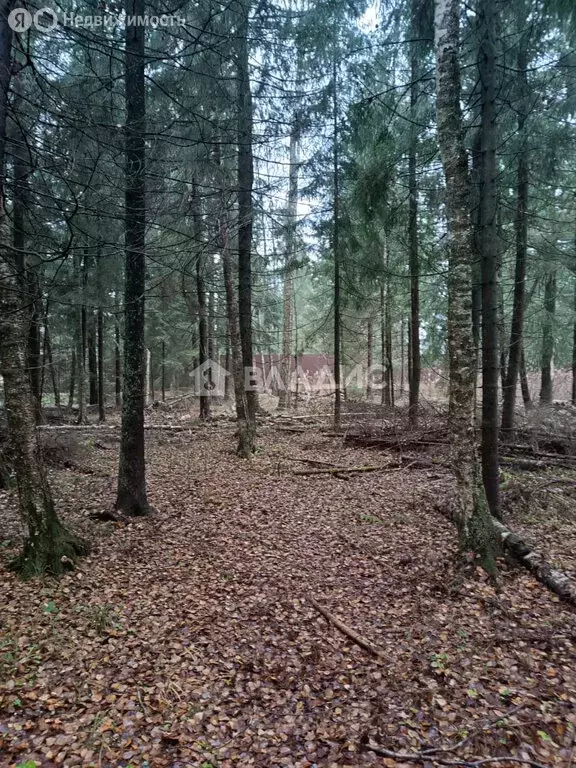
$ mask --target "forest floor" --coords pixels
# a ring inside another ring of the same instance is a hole
[[[450,494],[453,479],[443,467],[340,474],[295,474],[327,463],[348,466],[393,464],[396,453],[352,446],[314,426],[288,431],[270,419],[260,429],[258,453],[250,463],[234,456],[234,424],[224,419],[186,431],[147,432],[149,496],[156,514],[127,524],[93,521],[89,514],[109,509],[114,499],[118,438],[113,432],[86,432],[76,438],[80,452],[73,462],[50,469],[59,511],[64,520],[92,540],[93,550],[76,571],[59,580],[20,582],[0,564],[0,765],[244,768],[248,766],[310,768],[414,765],[411,760],[376,755],[370,745],[405,754],[441,747],[423,760],[425,766],[506,755],[548,766],[576,766],[576,614],[521,570],[502,560],[498,591],[479,570],[455,571],[455,532],[440,508]],[[576,573],[576,500],[569,490],[551,487],[540,503],[512,504],[506,519],[567,572]],[[20,533],[13,492],[0,492],[0,537],[6,560],[19,543]],[[317,612],[310,597],[360,634],[379,650],[377,658],[356,645]],[[516,498],[526,498],[523,481],[510,474],[506,480]],[[531,479],[541,487],[547,476]]]

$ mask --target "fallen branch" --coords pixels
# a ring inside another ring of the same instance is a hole
[[[388,466],[376,465],[372,466],[343,467],[333,467],[304,470],[295,470],[293,474],[304,476],[324,474],[332,474],[355,473],[379,471],[385,470],[389,468]]]
[[[560,597],[573,605],[576,605],[576,582],[563,572],[550,565],[547,561],[519,536],[513,532],[501,522],[492,517],[493,525],[501,540],[503,547],[508,551],[535,576],[535,578]]]
[[[572,457],[566,457],[558,456],[554,459],[543,460],[515,457],[503,456],[500,460],[501,465],[512,466],[522,470],[531,471],[546,470],[552,467],[560,467],[568,469],[576,468]]]
[[[368,740],[365,745],[367,749],[383,757],[387,757],[399,761],[415,762],[424,764],[433,761],[442,765],[461,766],[465,768],[480,768],[480,766],[497,763],[517,763],[531,766],[533,768],[548,768],[547,766],[527,758],[520,758],[509,756],[494,757],[482,758],[477,760],[451,759],[442,758],[437,755],[437,751],[433,750],[426,750],[422,752],[414,753],[401,753],[385,749],[376,744],[372,741]]]
[[[364,638],[337,618],[315,600],[312,596],[308,595],[308,599],[315,609],[331,624],[350,639],[355,644],[375,657],[380,658],[381,654],[379,650]]]

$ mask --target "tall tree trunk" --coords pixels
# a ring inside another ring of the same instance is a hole
[[[70,410],[73,408],[74,400],[76,377],[76,352],[74,346],[72,347],[71,354],[70,371],[69,384],[69,388],[68,407]],[[75,346],[75,337],[73,343]]]
[[[529,174],[527,137],[526,127],[528,87],[527,78],[527,38],[525,33],[521,35],[517,59],[517,70],[519,97],[519,105],[517,111],[517,131],[520,147],[517,161],[515,231],[516,252],[513,301],[507,373],[503,394],[502,419],[502,431],[507,434],[513,430],[514,423],[517,384],[522,352],[522,344],[525,302],[528,220]],[[523,26],[526,17],[522,14],[518,19]]]
[[[370,403],[372,400],[372,384],[371,371],[373,363],[373,320],[371,316],[367,318],[367,375],[366,398]]]
[[[220,145],[216,144],[216,161],[219,173],[220,197],[219,226],[219,244],[221,253],[226,305],[230,355],[231,361],[227,365],[227,371],[231,371],[235,397],[235,403],[238,425],[238,439],[237,453],[244,458],[248,458],[252,455],[254,448],[254,428],[247,418],[247,406],[239,322],[239,304],[236,293],[234,269],[229,235],[230,231],[227,206],[228,194],[220,153]],[[227,376],[226,380],[227,384],[231,377]]]
[[[227,317],[227,327],[225,351],[225,368],[228,374],[231,373],[232,363],[232,355],[230,339],[230,331]],[[225,381],[224,400],[227,401],[231,400],[231,394],[233,387],[233,375],[226,375]]]
[[[104,375],[104,317],[102,307],[99,307],[97,311],[97,341],[98,395],[98,402],[99,420],[101,423],[105,422],[105,398]]]
[[[383,374],[382,386],[381,403],[383,405],[389,406],[391,402],[390,384],[388,363],[387,344],[388,333],[387,328],[387,301],[385,283],[385,279],[382,277],[380,285],[380,297],[381,353],[381,362]]]
[[[86,307],[86,314],[87,353],[88,361],[89,393],[89,405],[98,405],[98,376],[97,353],[97,339],[95,317],[93,307]]]
[[[522,344],[521,348],[520,369],[521,390],[524,406],[526,411],[531,410],[533,405],[532,403],[528,380],[524,348]]]
[[[238,46],[237,57],[237,131],[238,156],[237,160],[238,212],[238,283],[239,327],[242,352],[242,361],[245,372],[253,368],[251,254],[253,222],[252,195],[254,177],[252,144],[253,136],[253,110],[249,71],[249,19],[251,7],[251,0],[236,0],[238,20],[237,25]],[[239,454],[246,455],[254,450],[255,421],[257,406],[257,392],[248,387],[245,395],[246,409],[245,415],[247,430],[241,438],[244,442],[248,441],[248,451],[245,445],[239,447]]]
[[[49,330],[47,310],[46,309],[44,317],[44,354],[43,356],[46,360],[52,383],[54,398],[54,403],[57,408],[59,408],[61,403],[59,383],[59,376],[54,363],[51,340],[51,335]]]
[[[75,306],[75,331],[76,353],[76,387],[78,395],[78,411],[77,424],[85,424],[87,420],[86,413],[85,382],[85,338],[84,281],[82,275],[82,257],[80,253],[76,251],[73,256],[73,265],[75,277],[74,282],[77,288],[77,302]]]
[[[573,328],[572,362],[572,404],[576,406],[576,274],[574,277],[573,311],[574,313]]]
[[[12,135],[13,183],[12,231],[15,264],[17,269],[22,291],[26,298],[24,305],[28,319],[27,328],[27,366],[34,406],[35,417],[38,424],[42,421],[42,355],[41,332],[43,313],[43,303],[39,273],[41,267],[39,259],[28,254],[26,244],[26,213],[29,203],[28,180],[31,170],[28,145],[21,125],[20,116],[22,98],[20,78],[16,78],[13,84],[14,95],[12,108],[14,116],[11,133]]]
[[[456,480],[455,519],[459,528],[461,549],[477,553],[486,569],[493,571],[496,543],[483,487],[480,479],[474,433],[475,369],[475,354],[472,327],[471,280],[472,228],[470,213],[470,179],[465,146],[460,101],[461,87],[459,58],[459,28],[460,0],[436,0],[435,21],[437,131],[446,184],[446,207],[450,238],[449,273],[448,343],[450,366],[450,416],[452,464]]]
[[[498,278],[499,246],[497,223],[496,148],[496,112],[495,79],[496,65],[495,42],[495,17],[494,0],[482,0],[479,6],[480,41],[478,55],[481,110],[480,143],[481,162],[479,200],[482,296],[482,473],[487,502],[492,515],[500,517],[498,436],[499,422],[499,300]]]
[[[115,366],[114,370],[115,390],[115,404],[117,408],[120,408],[122,404],[122,367],[121,344],[121,338],[118,311],[117,307],[115,318],[114,335],[115,339],[114,348]]]
[[[544,314],[542,332],[541,379],[540,402],[544,404],[551,404],[553,399],[553,382],[552,367],[554,352],[555,311],[556,307],[557,284],[556,269],[553,269],[548,276],[545,284],[544,305]]]
[[[78,556],[88,551],[86,544],[67,530],[58,519],[43,464],[34,415],[29,377],[25,368],[26,350],[26,309],[22,304],[18,281],[18,267],[15,261],[4,204],[5,176],[6,121],[12,66],[12,33],[7,20],[13,3],[2,0],[0,4],[0,373],[3,377],[5,408],[11,445],[15,458],[14,464],[18,491],[20,512],[29,532],[22,553],[12,565],[25,577],[47,572],[57,574],[70,567]]]
[[[161,392],[162,402],[165,402],[166,398],[166,345],[164,339],[161,344]]]
[[[386,242],[386,261],[385,265],[386,269],[386,297],[385,314],[386,336],[386,371],[388,394],[388,404],[393,407],[395,401],[394,382],[393,356],[392,337],[392,299],[391,284],[389,268],[389,250]]]
[[[138,516],[147,514],[149,510],[146,491],[144,422],[145,380],[145,274],[146,270],[145,249],[146,202],[145,185],[146,172],[145,131],[145,27],[141,25],[127,25],[125,29],[125,86],[126,108],[125,143],[126,166],[125,195],[125,311],[124,376],[121,439],[116,508],[127,515]],[[126,15],[145,15],[145,0],[126,0]]]
[[[410,65],[411,69],[410,98],[411,134],[408,159],[409,222],[408,226],[409,246],[410,294],[410,351],[411,359],[409,383],[409,420],[414,427],[418,421],[419,395],[421,372],[420,337],[420,314],[419,283],[420,275],[418,229],[418,193],[416,171],[417,147],[418,135],[416,130],[418,91],[420,80],[420,64],[421,52],[417,34],[420,0],[411,0],[411,20]]]
[[[210,357],[209,347],[208,321],[205,282],[205,259],[203,250],[202,231],[202,216],[196,183],[193,179],[192,186],[192,213],[194,229],[194,237],[196,253],[195,265],[196,279],[196,288],[198,307],[199,364],[201,368],[207,364]],[[208,367],[206,371],[202,370],[202,375],[199,382],[200,390],[199,394],[200,404],[200,419],[205,420],[210,418],[210,394],[212,383],[210,376],[211,371]]]
[[[300,112],[295,111],[291,126],[289,156],[290,160],[289,175],[288,207],[287,214],[288,220],[286,228],[285,246],[286,250],[283,287],[283,315],[281,376],[282,385],[280,389],[278,408],[290,408],[290,390],[289,385],[291,365],[292,345],[292,316],[293,294],[293,271],[296,258],[296,245],[298,202],[298,190],[300,155],[299,151],[300,135]]]
[[[338,120],[339,116],[338,89],[338,65],[336,53],[337,41],[337,31],[334,38],[333,68],[333,155],[333,202],[332,245],[334,264],[334,282],[333,291],[334,313],[334,383],[335,387],[334,398],[334,428],[339,430],[341,421],[341,288],[340,265],[340,202],[339,165],[339,131]]]

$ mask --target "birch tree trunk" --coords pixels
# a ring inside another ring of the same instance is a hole
[[[497,550],[497,543],[480,478],[474,434],[475,356],[472,326],[471,281],[472,227],[470,212],[470,178],[464,140],[460,101],[459,28],[460,0],[436,0],[435,13],[436,87],[437,129],[446,185],[445,199],[450,239],[449,260],[449,279],[448,340],[450,371],[450,394],[449,399],[452,464],[456,482],[456,491],[454,516],[459,530],[461,550],[475,552],[487,570],[494,571],[494,555]]]

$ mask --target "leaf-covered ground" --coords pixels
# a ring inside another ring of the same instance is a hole
[[[404,764],[368,750],[366,741],[400,753],[464,744],[455,751],[441,754],[447,760],[513,756],[551,766],[576,765],[576,616],[523,572],[503,562],[500,593],[479,573],[463,574],[454,570],[454,530],[439,510],[450,491],[451,479],[445,471],[411,469],[337,476],[293,474],[326,462],[347,466],[392,463],[395,455],[349,447],[311,427],[302,432],[282,432],[271,421],[261,429],[259,454],[249,463],[234,457],[234,424],[221,421],[186,432],[148,432],[149,494],[156,515],[127,525],[91,521],[89,514],[109,508],[114,496],[117,444],[109,435],[93,438],[73,468],[50,471],[63,518],[92,539],[94,550],[77,571],[59,581],[21,583],[1,565],[0,658],[0,766],[15,766],[28,760],[43,766],[152,766],[342,768]],[[512,518],[514,526],[533,539],[538,538],[553,561],[574,572],[576,503],[567,495],[560,513],[528,514],[522,504]],[[309,595],[381,650],[377,659],[355,645],[316,612]],[[12,494],[0,491],[0,524],[6,557],[17,543],[19,528]]]

